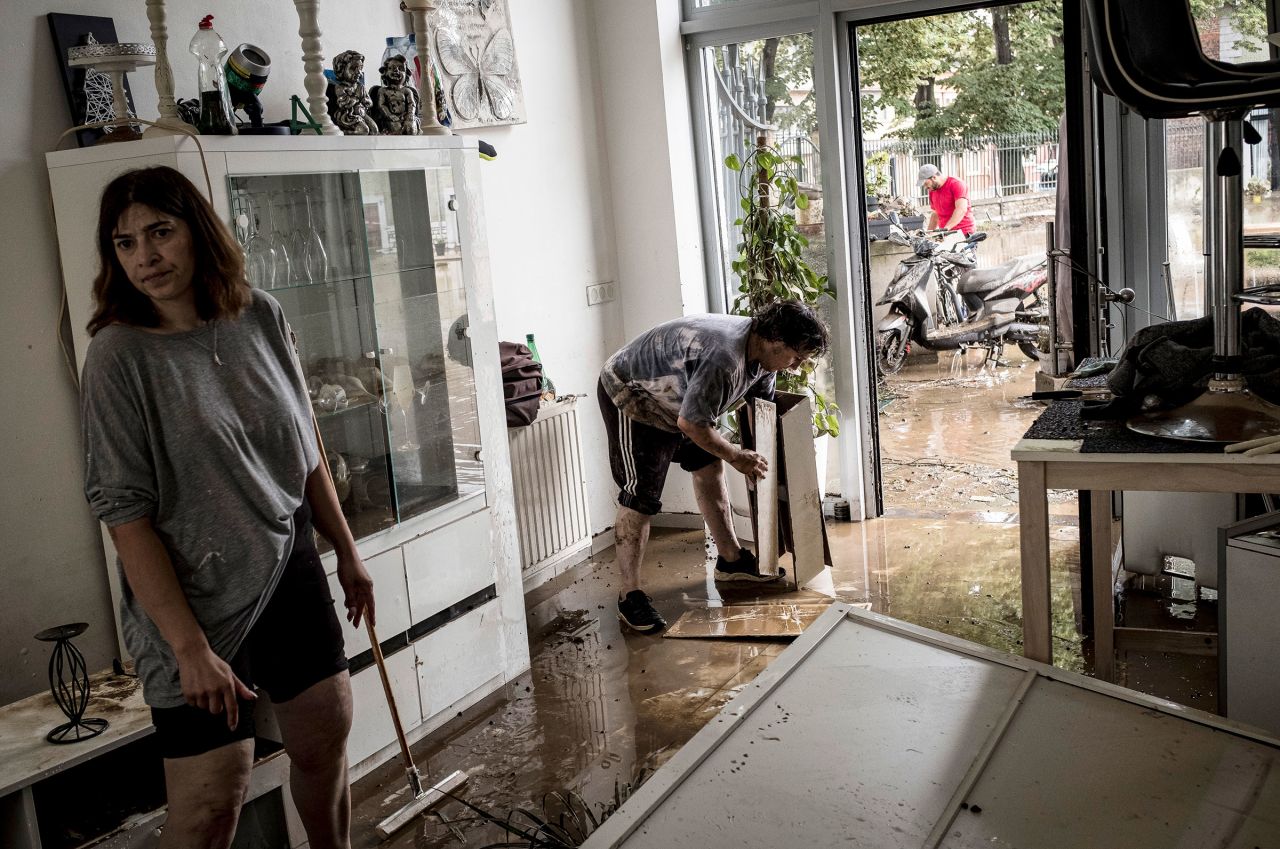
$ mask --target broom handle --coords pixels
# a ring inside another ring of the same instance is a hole
[[[387,672],[383,655],[373,622],[366,613],[364,620],[371,645],[371,649],[381,680],[405,768],[411,774],[415,774],[417,770],[411,756]],[[333,484],[322,436],[313,409],[312,414],[313,429],[316,439],[321,466],[331,485]],[[296,337],[291,333],[292,340],[296,353]]]
[[[411,756],[389,679],[380,645],[373,622],[366,617],[365,622],[371,645],[371,650],[377,666],[396,734],[405,768],[412,773],[416,769]]]

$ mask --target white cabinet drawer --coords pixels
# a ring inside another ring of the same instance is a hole
[[[353,722],[348,744],[348,760],[353,766],[384,747],[395,742],[395,732],[377,668],[371,665],[352,677],[353,707]],[[385,659],[401,719],[406,731],[419,725],[422,717],[415,653],[411,648],[405,648]]]
[[[393,636],[405,632],[412,623],[405,580],[402,551],[397,548],[363,561],[374,583],[376,623],[379,639],[384,641]],[[369,649],[370,645],[366,629],[362,620],[359,629],[353,628],[346,618],[344,595],[335,573],[328,576],[329,585],[335,601],[335,607],[342,625],[347,657],[352,657]]]
[[[494,600],[425,636],[414,644],[419,659],[418,674],[423,718],[428,719],[501,673],[505,667],[505,653],[503,649],[500,603]]]
[[[495,582],[495,570],[492,558],[490,511],[486,509],[437,530],[404,546],[404,569],[408,584],[410,615],[415,624],[465,599]]]

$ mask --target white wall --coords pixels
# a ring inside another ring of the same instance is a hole
[[[669,0],[647,3],[632,0],[594,0],[599,55],[600,73],[616,235],[619,291],[624,342],[662,321],[707,309],[690,115],[679,26],[680,4]],[[697,512],[689,476],[674,468],[663,495],[664,512]]]
[[[625,0],[512,0],[512,22],[528,115],[527,125],[471,132],[495,144],[500,156],[482,169],[500,334],[510,340],[534,332],[544,359],[560,390],[588,393],[581,406],[593,523],[597,531],[612,525],[614,487],[608,476],[603,434],[594,400],[594,378],[605,356],[649,324],[705,308],[688,122],[674,2],[659,11]],[[0,77],[6,120],[0,123],[0,195],[6,204],[0,263],[9,273],[0,293],[1,392],[7,413],[0,421],[0,443],[7,448],[0,499],[0,565],[6,604],[0,623],[0,704],[43,689],[47,649],[30,638],[42,628],[68,621],[88,621],[92,628],[78,641],[92,669],[104,668],[113,654],[108,593],[97,528],[83,501],[76,398],[56,339],[61,283],[43,157],[70,123],[41,0],[6,0],[0,15],[0,45],[8,72]],[[271,53],[274,65],[264,95],[269,121],[283,117],[289,94],[303,92],[297,23],[292,3],[226,0],[217,4],[215,26],[230,45],[250,40]],[[408,32],[408,21],[388,2],[353,4],[321,2],[320,19],[326,56],[350,48],[379,59],[386,34]],[[194,61],[185,46],[208,4],[169,0],[170,53],[179,95],[194,93]],[[120,41],[150,41],[144,5],[136,0],[98,0],[61,6],[62,11],[114,17]],[[143,117],[155,115],[155,93],[149,72],[132,78],[135,101]],[[617,302],[587,308],[584,287],[608,279],[620,284]],[[676,499],[671,508],[688,510],[693,502]]]

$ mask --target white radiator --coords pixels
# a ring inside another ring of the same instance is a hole
[[[590,550],[591,534],[575,397],[542,406],[534,423],[526,427],[509,430],[515,502],[525,592],[530,590],[582,560]]]

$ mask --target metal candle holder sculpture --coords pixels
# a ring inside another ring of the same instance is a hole
[[[48,672],[52,696],[69,721],[52,729],[46,736],[47,741],[53,743],[71,743],[95,737],[108,727],[108,721],[101,718],[83,718],[89,699],[89,678],[84,656],[69,640],[87,630],[88,623],[72,623],[47,629],[36,634],[34,639],[56,643],[50,658]]]
[[[130,121],[130,113],[124,90],[124,74],[142,66],[155,64],[157,51],[152,44],[132,43],[92,44],[68,48],[68,66],[90,68],[109,74],[112,84],[113,106],[113,119],[117,122],[110,131],[103,135],[98,143],[133,140],[141,137],[141,131],[134,128]]]

